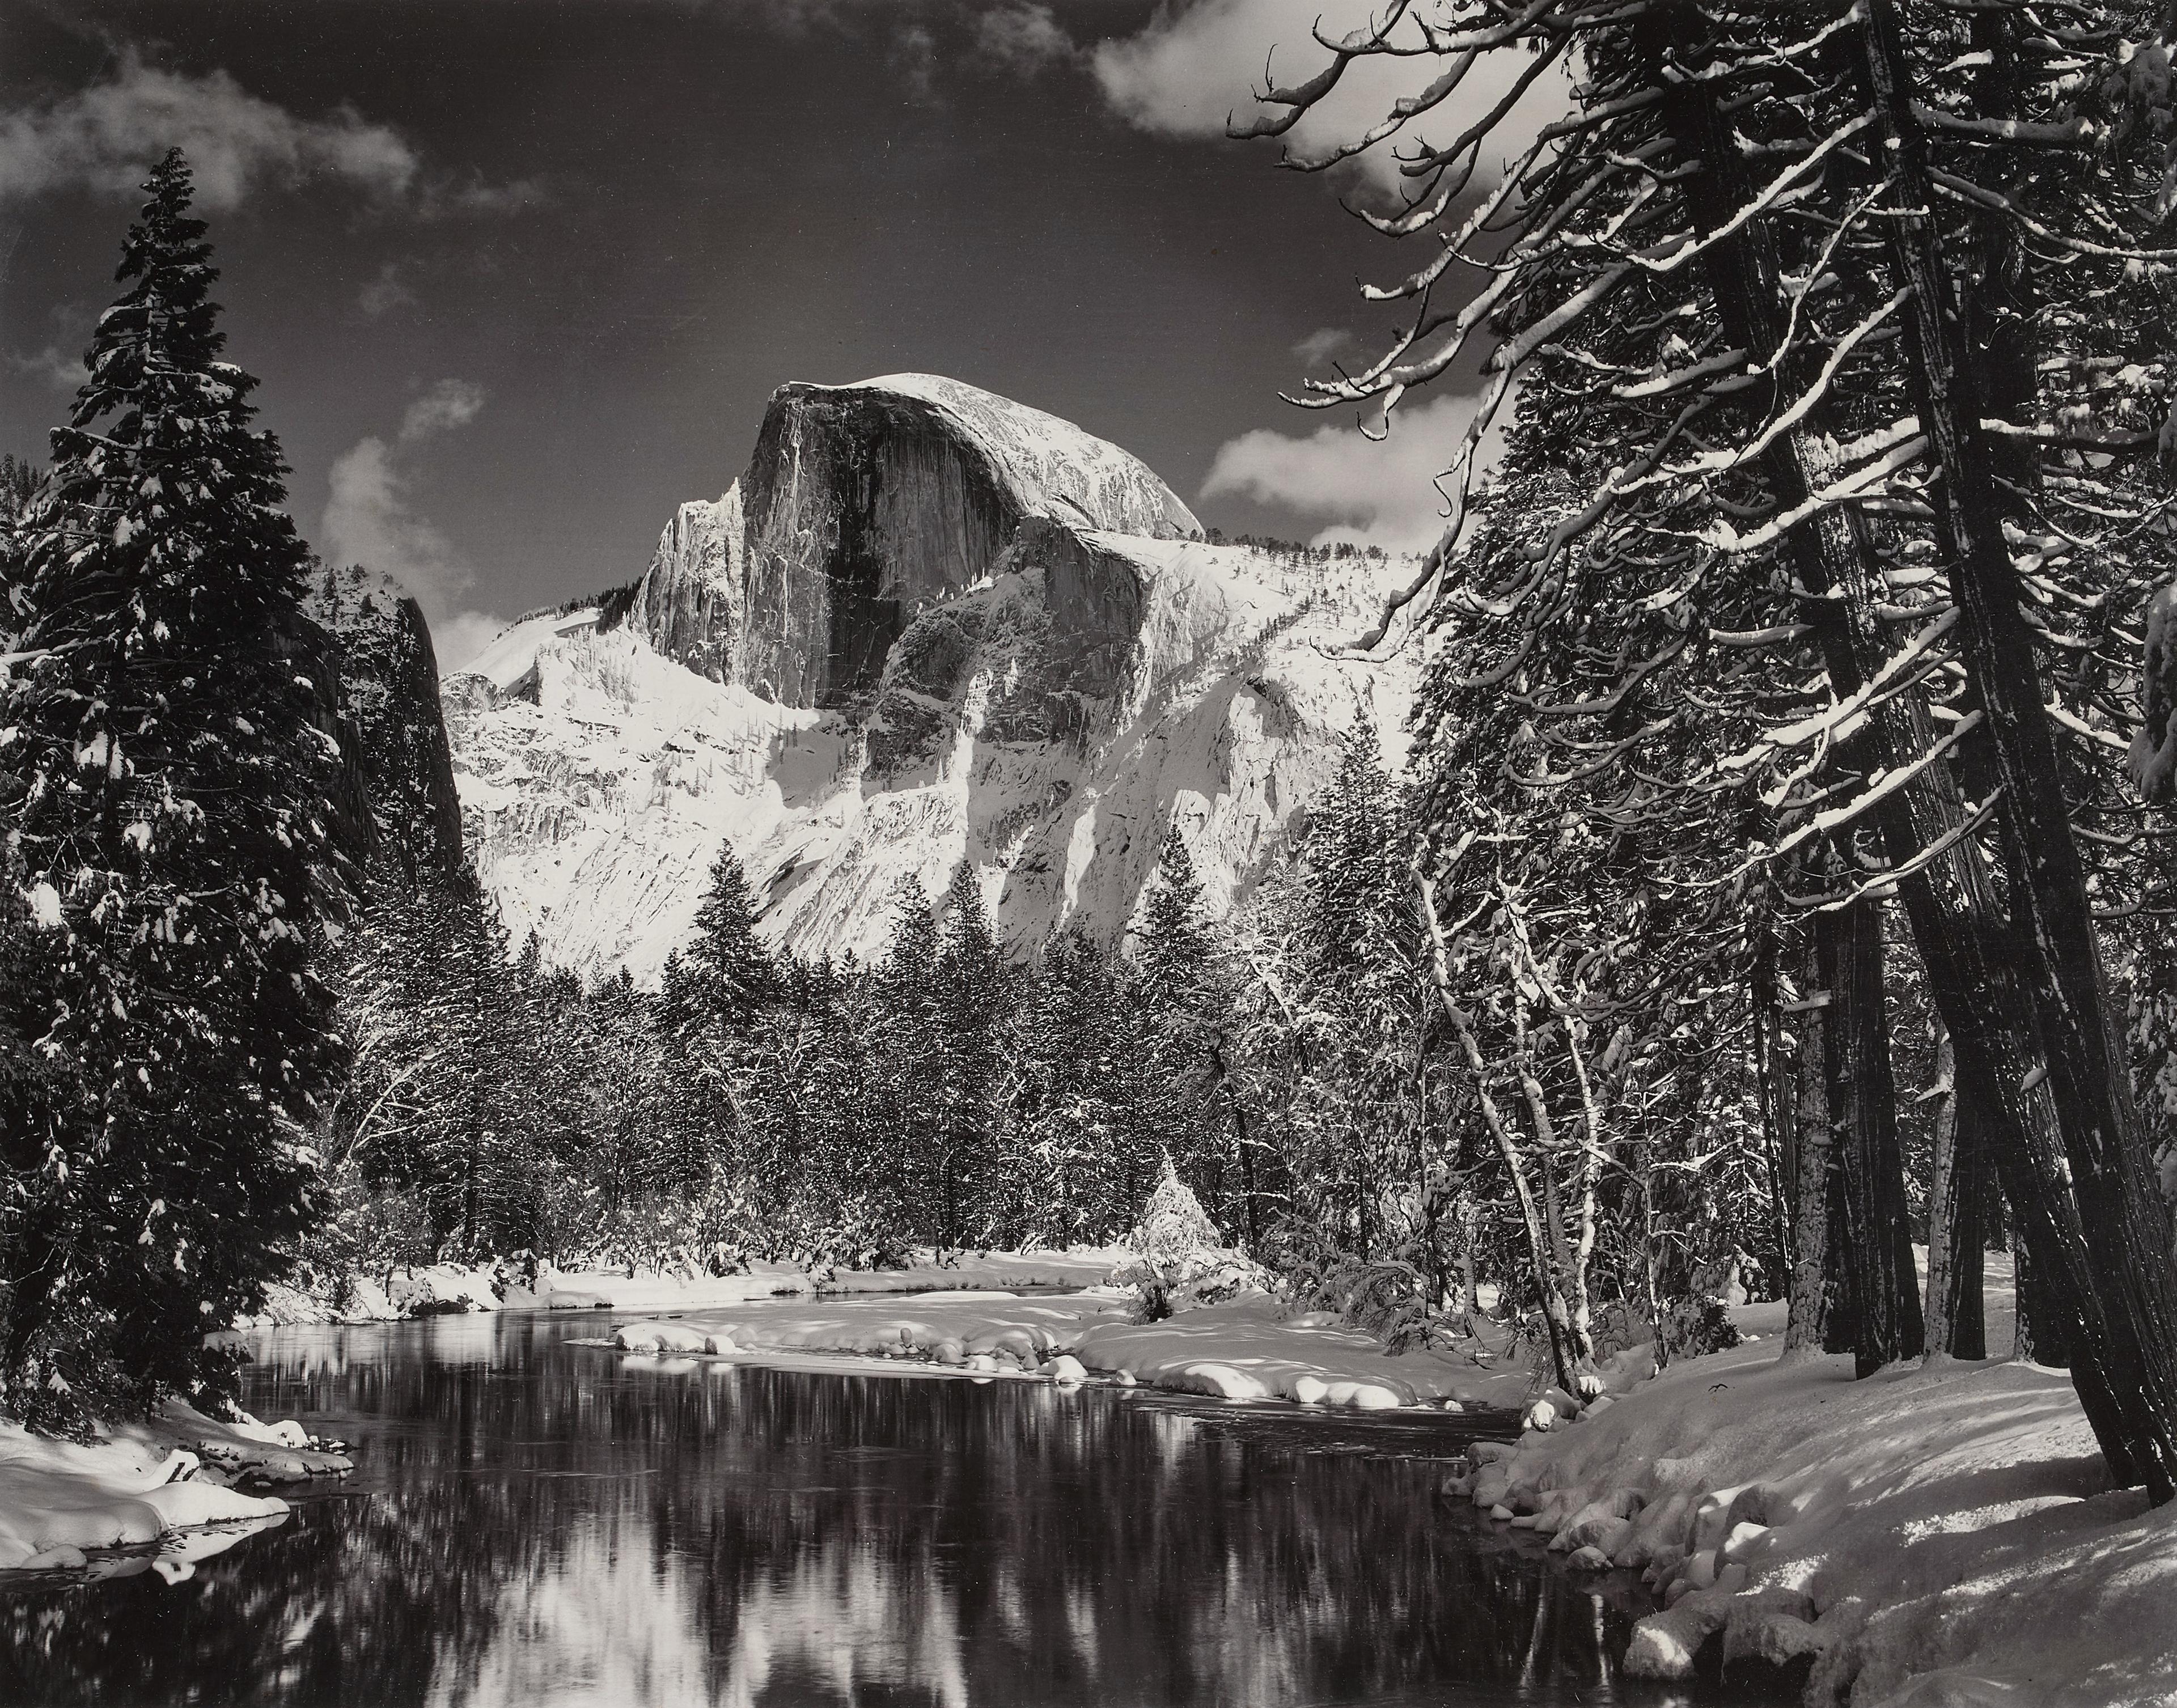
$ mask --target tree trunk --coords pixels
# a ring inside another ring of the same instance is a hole
[[[1792,1220],[1795,1205],[1796,1123],[1782,1089],[1782,1018],[1777,966],[1778,946],[1773,921],[1762,921],[1753,959],[1753,1048],[1762,1121],[1765,1162],[1770,1184],[1774,1258],[1768,1265],[1774,1296],[1788,1296],[1792,1262]]]
[[[1983,1298],[1985,1204],[1988,1194],[1984,1149],[1977,1121],[1965,1110],[1956,1085],[1954,1050],[1938,1015],[1934,1023],[1938,1099],[1929,1203],[1929,1271],[1927,1280],[1927,1351],[1977,1361],[1987,1356]]]
[[[2012,1357],[2055,1368],[2064,1368],[2071,1364],[2067,1323],[2045,1276],[2027,1247],[2013,1239],[2014,1284],[2016,1314]]]
[[[2013,936],[2059,1124],[2087,1280],[2074,1360],[2109,1411],[2089,1405],[2114,1474],[2143,1479],[2158,1503],[2177,1495],[2177,1292],[2169,1265],[2169,1225],[2140,1133],[2121,1050],[2112,1034],[2093,921],[2063,789],[2060,758],[2001,519],[1980,377],[1951,294],[1951,273],[1928,210],[1935,204],[1895,0],[1869,0],[1862,10],[1869,90],[1885,128],[1896,206],[1885,222],[1900,281],[1912,288],[1901,342],[1922,428],[1940,471],[1938,521],[1951,561],[1951,590],[1963,618],[1960,654],[1980,698],[2001,791]]]
[[[1981,848],[1965,833],[1956,778],[1935,765],[1878,805],[1874,814],[1889,859],[1900,865],[1946,838],[1945,852],[1898,885],[1940,1015],[1953,1037],[1959,1086],[1985,1122],[1989,1149],[2046,1285],[2050,1323],[2081,1323],[2097,1314],[2095,1269],[2068,1182],[2072,1171],[2047,1068],[2048,1055],[2012,923],[2000,910]],[[1849,509],[1828,510],[1788,532],[1785,543],[1834,692],[1841,698],[1864,686],[1888,653],[1874,608],[1882,582],[1863,516]],[[1751,351],[1775,350],[1779,338],[1777,267],[1756,223],[1712,251],[1708,272],[1727,336]],[[2137,1401],[2118,1402],[2095,1367],[2101,1342],[2064,1330],[2079,1354],[2077,1388],[2114,1476],[2130,1481],[2143,1419]],[[1724,192],[1708,199],[1719,219],[1744,199],[1744,167],[1704,85],[1683,79],[1678,85],[1679,134],[1699,145]],[[1931,750],[1933,739],[1924,701],[1901,695],[1877,709],[1852,759],[1856,769],[1907,764]],[[1815,488],[1809,470],[1826,466],[1828,412],[1819,407],[1761,459],[1780,509],[1797,509]]]
[[[1555,1374],[1567,1394],[1578,1394],[1578,1378],[1585,1363],[1591,1361],[1591,1346],[1584,1346],[1576,1333],[1554,1256],[1552,1236],[1547,1231],[1517,1141],[1489,1084],[1487,1065],[1469,1017],[1458,1002],[1450,985],[1449,952],[1435,899],[1435,881],[1416,867],[1415,876],[1430,941],[1430,974],[1441,1010],[1459,1039],[1474,1079],[1478,1103],[1508,1172],[1520,1214]],[[1562,1243],[1562,1227],[1558,1228],[1554,1243]]]
[[[1923,1348],[1923,1328],[1896,1121],[1896,1093],[1889,1047],[1881,907],[1864,898],[1847,907],[1817,915],[1815,937],[1825,986],[1833,994],[1826,1031],[1831,1078],[1830,1095],[1842,1192],[1846,1236],[1839,1244],[1848,1268],[1854,1309],[1851,1344],[1858,1374],[1863,1378],[1900,1359],[1918,1357]]]
[[[1790,1187],[1794,1200],[1792,1258],[1785,1347],[1786,1356],[1824,1350],[1831,1303],[1831,1279],[1836,1268],[1832,1257],[1830,1208],[1832,1130],[1830,1110],[1827,1033],[1830,993],[1821,984],[1818,962],[1809,945],[1810,975],[1802,981],[1798,1026],[1795,1171]]]

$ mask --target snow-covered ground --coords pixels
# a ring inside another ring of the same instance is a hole
[[[1724,1659],[1811,1666],[1805,1700],[1864,1708],[2044,1708],[2177,1703],[2177,1505],[2150,1509],[2142,1492],[2112,1490],[2065,1372],[2004,1360],[1907,1365],[1855,1382],[1849,1356],[1779,1361],[1783,1307],[1768,1304],[1736,1313],[1756,1341],[1673,1367],[1569,1423],[1504,1449],[1481,1443],[1466,1496],[1505,1520],[1548,1534],[1574,1569],[1640,1569],[1672,1604],[1637,1627],[1627,1671],[1664,1678],[1689,1677],[1704,1645],[1716,1643]],[[2007,1263],[1990,1254],[1989,1345],[2009,1346],[2012,1317]]]
[[[649,1312],[700,1310],[794,1296],[927,1293],[938,1291],[1088,1287],[1106,1282],[1130,1253],[1116,1247],[1054,1252],[960,1253],[939,1262],[932,1255],[904,1269],[823,1272],[819,1277],[784,1263],[753,1263],[746,1273],[719,1276],[647,1270],[540,1268],[532,1285],[517,1285],[494,1267],[449,1263],[400,1267],[385,1274],[350,1276],[339,1304],[322,1295],[278,1285],[269,1289],[265,1310],[235,1323],[237,1329],[319,1323],[389,1321],[424,1315],[512,1310],[614,1309]]]
[[[623,1351],[726,1357],[751,1362],[816,1355],[907,1361],[930,1372],[1080,1381],[1108,1380],[1241,1400],[1277,1400],[1377,1410],[1413,1405],[1516,1407],[1525,1397],[1530,1378],[1519,1365],[1484,1365],[1460,1354],[1421,1350],[1393,1356],[1375,1340],[1322,1312],[1293,1317],[1272,1297],[1258,1292],[1149,1323],[1135,1323],[1132,1291],[1104,1285],[1078,1294],[1019,1296],[985,1291],[926,1292],[911,1300],[838,1298],[760,1303],[617,1323],[613,1341]]]
[[[190,1575],[195,1561],[226,1548],[253,1531],[284,1520],[289,1507],[276,1497],[245,1492],[237,1483],[291,1484],[349,1470],[345,1456],[314,1449],[299,1425],[217,1422],[174,1401],[150,1421],[113,1431],[103,1440],[82,1445],[36,1436],[12,1423],[0,1422],[0,1570],[82,1571],[104,1577],[155,1569],[175,1582]]]

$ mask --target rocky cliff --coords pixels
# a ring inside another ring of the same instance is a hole
[[[1411,691],[1411,661],[1372,663],[1337,656],[1397,569],[1206,544],[1188,509],[1138,460],[1066,423],[947,379],[903,375],[843,388],[788,385],[772,400],[747,470],[719,501],[683,505],[630,599],[516,625],[445,692],[469,850],[517,940],[534,930],[551,958],[593,974],[624,966],[647,980],[687,934],[710,859],[730,839],[763,903],[762,929],[804,954],[881,952],[908,879],[939,895],[962,860],[970,863],[1007,936],[1027,944],[1065,925],[1114,939],[1126,929],[1169,824],[1187,836],[1213,908],[1227,907],[1256,883],[1335,767],[1339,737],[1364,717],[1395,734]]]
[[[452,876],[463,862],[461,810],[441,702],[441,686],[429,630],[415,601],[390,580],[358,568],[325,570],[313,589],[307,612],[325,639],[314,647],[330,732],[340,744],[341,839],[357,865],[382,860],[412,880],[426,870]]]

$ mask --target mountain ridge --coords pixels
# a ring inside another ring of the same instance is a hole
[[[909,880],[941,895],[961,860],[973,865],[1001,934],[1021,947],[1065,928],[1122,937],[1170,824],[1190,841],[1213,913],[1245,898],[1334,770],[1341,737],[1365,719],[1383,732],[1402,725],[1415,666],[1338,655],[1397,571],[1383,563],[1213,543],[1172,490],[1132,455],[1056,417],[938,376],[899,375],[839,388],[789,384],[772,396],[746,471],[719,498],[679,505],[632,593],[516,625],[444,690],[469,855],[517,941],[534,932],[547,958],[594,976],[625,969],[647,983],[687,935],[711,859],[730,839],[750,876],[764,935],[802,955],[881,954]]]

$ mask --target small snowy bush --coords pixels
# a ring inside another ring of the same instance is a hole
[[[1133,1255],[1114,1271],[1113,1282],[1136,1288],[1140,1320],[1159,1321],[1174,1310],[1224,1301],[1245,1291],[1267,1288],[1272,1279],[1262,1267],[1223,1243],[1215,1226],[1166,1157],[1161,1178],[1147,1201],[1140,1221],[1123,1242]]]

